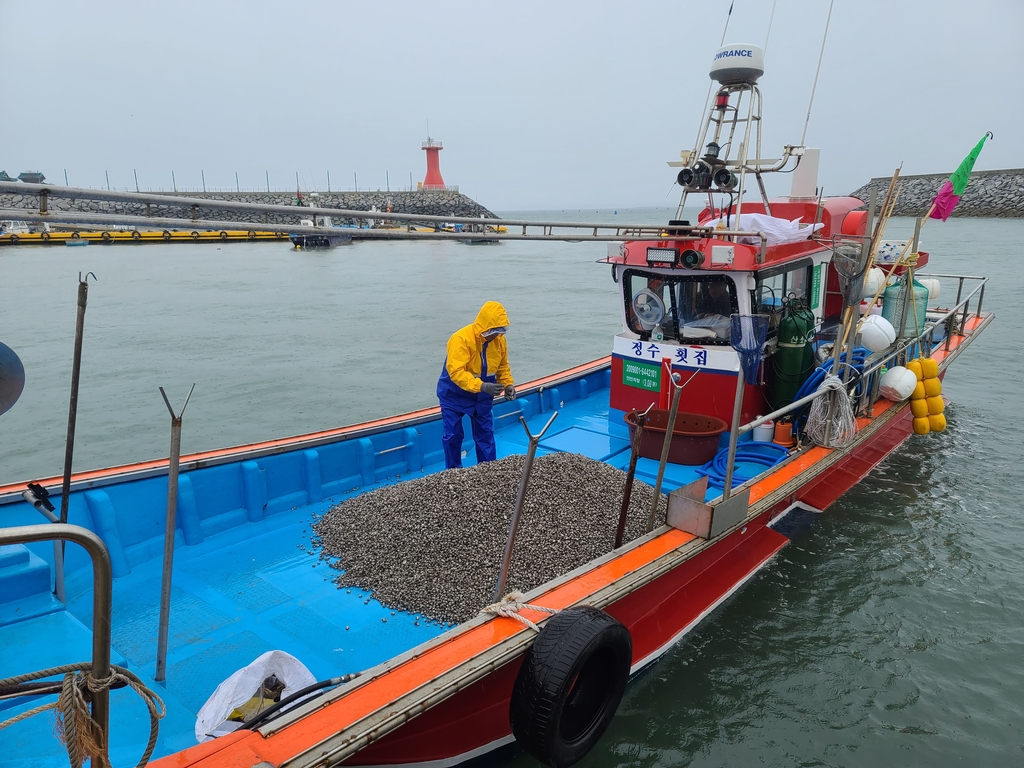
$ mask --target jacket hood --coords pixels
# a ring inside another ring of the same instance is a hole
[[[479,312],[473,325],[473,329],[477,335],[482,335],[484,331],[498,327],[508,327],[509,323],[508,316],[502,304],[492,301],[488,301],[482,307]]]

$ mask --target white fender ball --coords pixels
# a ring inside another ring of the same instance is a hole
[[[902,366],[896,366],[887,371],[880,380],[879,391],[882,396],[894,402],[900,402],[910,397],[913,393],[918,382],[916,374]]]
[[[880,352],[888,348],[895,341],[896,333],[891,323],[880,315],[869,315],[864,319],[861,329],[861,343],[872,352]]]

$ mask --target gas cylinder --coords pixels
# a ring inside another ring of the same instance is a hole
[[[792,402],[795,395],[814,367],[814,360],[812,343],[814,335],[814,315],[801,300],[792,300],[784,304],[778,332],[778,345],[773,360],[773,374],[769,389],[769,400],[773,409],[778,409]]]

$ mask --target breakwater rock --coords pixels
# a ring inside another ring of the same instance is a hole
[[[1011,218],[1024,217],[1024,169],[1005,169],[971,173],[970,183],[952,215],[956,217],[992,217]],[[949,174],[928,174],[930,175],[901,176],[899,180],[903,187],[894,209],[894,216],[922,216],[926,214],[933,199],[947,179]],[[890,186],[891,177],[875,178],[850,194],[866,202],[872,190],[876,191],[879,206]]]
[[[194,214],[190,208],[150,204],[133,203],[50,197],[48,207],[51,212],[65,211],[162,217],[184,219],[203,218],[240,222],[244,221],[296,226],[301,218],[310,218],[306,208],[296,205],[296,194],[292,192],[190,193],[150,193],[207,200],[210,204],[198,206]],[[419,190],[410,192],[338,192],[302,193],[303,205],[330,208],[367,211],[374,207],[380,211],[386,211],[390,205],[391,212],[440,216],[497,218],[492,212],[465,195],[451,190]],[[295,214],[243,212],[218,208],[216,201],[295,206]],[[31,194],[0,194],[0,207],[38,210],[38,196]]]

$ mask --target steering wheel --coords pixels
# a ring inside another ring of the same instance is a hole
[[[663,300],[654,291],[645,288],[638,292],[632,302],[632,308],[644,330],[651,330],[661,321],[665,314],[665,308]]]

